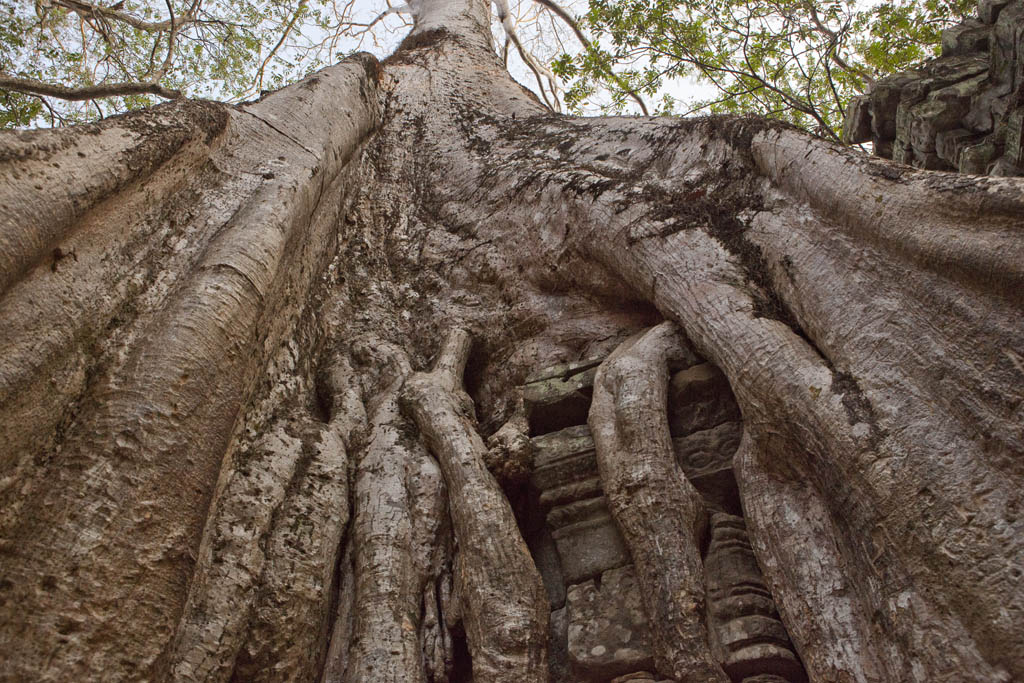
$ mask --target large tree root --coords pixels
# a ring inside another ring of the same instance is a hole
[[[747,428],[760,435],[761,465],[787,486],[801,483],[811,509],[827,510],[836,533],[837,559],[862,609],[848,618],[866,622],[841,627],[855,633],[872,632],[880,622],[888,642],[883,650],[873,638],[871,651],[859,651],[848,659],[832,657],[836,642],[805,640],[798,629],[792,634],[813,680],[867,680],[880,660],[892,680],[933,680],[957,671],[964,681],[1003,680],[1007,674],[997,662],[1006,656],[994,653],[988,663],[981,653],[992,645],[972,637],[965,616],[950,608],[961,590],[984,591],[985,584],[940,585],[939,576],[972,571],[970,566],[940,562],[941,545],[919,543],[917,537],[932,509],[923,509],[908,493],[921,490],[940,492],[947,501],[964,497],[949,486],[963,475],[934,476],[945,449],[907,439],[906,429],[891,428],[858,391],[855,380],[845,378],[813,347],[782,322],[758,314],[757,291],[718,240],[698,229],[638,240],[623,232],[606,241],[591,234],[585,248],[637,287],[649,291],[658,308],[678,323],[699,352],[725,371],[741,407]],[[796,593],[831,590],[832,574],[802,553],[791,556],[812,586],[793,583],[780,574],[767,573],[786,624],[802,617],[817,622],[809,629],[826,635],[835,629],[825,612],[804,612],[791,616],[785,611]],[[746,484],[747,468],[738,471],[744,507],[756,522],[750,526],[757,553],[782,553],[775,564],[785,566],[785,541],[765,542],[760,513],[778,505],[773,490]],[[992,550],[989,534],[976,538],[964,537],[957,550],[981,550],[1009,566],[1016,549],[1011,544]],[[941,658],[934,645],[923,647],[922,632],[943,645]],[[1019,598],[1010,591],[1004,603],[1011,605]],[[894,484],[915,470],[901,489]],[[809,533],[809,524],[801,520],[795,523]],[[999,637],[1017,638],[1004,628]],[[918,459],[902,457],[916,452]]]
[[[701,683],[728,680],[710,652],[705,624],[705,588],[700,549],[708,518],[700,495],[687,480],[674,459],[667,415],[668,364],[683,360],[695,363],[692,352],[684,346],[674,323],[664,323],[622,344],[598,369],[588,422],[593,435],[602,485],[613,515],[632,554],[645,609],[651,622],[659,670],[680,680]]]
[[[313,633],[284,634],[281,622],[268,639],[299,642],[317,647],[316,635],[324,610],[315,603],[332,584],[330,575],[321,581],[334,564],[305,573],[293,568],[291,560],[280,557],[283,549],[297,540],[323,540],[314,556],[298,559],[300,564],[328,560],[348,519],[346,468],[348,453],[366,422],[359,391],[347,361],[340,358],[328,369],[324,383],[331,402],[331,421],[325,426],[304,413],[278,421],[250,450],[236,455],[208,521],[193,582],[167,659],[171,680],[228,680],[258,604],[269,610],[257,596],[262,584],[286,584],[285,592],[272,598],[292,603],[303,582],[323,583],[312,587],[308,609],[295,611],[310,617],[304,622],[300,617],[296,631],[309,630]],[[300,671],[311,663],[301,648],[293,663]],[[275,564],[288,564],[283,576],[275,576]],[[300,518],[303,529],[292,526]]]
[[[470,336],[458,328],[449,334],[436,359],[433,371],[414,374],[406,383],[400,399],[404,410],[412,416],[439,463],[449,490],[451,518],[458,547],[458,569],[464,612],[464,622],[476,680],[498,683],[543,682],[548,680],[546,649],[548,626],[548,606],[542,582],[515,521],[510,505],[485,464],[486,448],[474,425],[472,402],[462,389],[462,377],[470,348]]]
[[[418,440],[409,438],[410,426],[399,411],[398,394],[411,370],[403,351],[375,342],[374,351],[384,351],[382,383],[385,387],[373,402],[369,443],[358,462],[355,481],[353,526],[350,539],[353,555],[355,590],[351,612],[353,624],[346,662],[331,662],[325,681],[346,681],[350,683],[412,683],[426,680],[420,640],[422,607],[427,581],[438,574],[431,557],[446,510],[444,483],[437,465]]]

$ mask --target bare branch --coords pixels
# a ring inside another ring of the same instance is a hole
[[[307,0],[300,0],[292,17],[282,33],[281,37],[263,61],[258,69],[257,76],[255,80],[257,89],[262,89],[263,80],[265,69],[270,60],[272,59],[283,44],[289,34],[300,16],[307,3]]]
[[[570,27],[584,48],[589,49],[592,43],[583,32],[578,22],[562,7],[552,0],[534,0],[546,8]],[[645,116],[651,115],[643,99],[636,91],[629,87],[624,77],[614,73],[610,73],[610,79],[636,102]]]
[[[165,0],[169,12],[171,29],[168,36],[168,45],[165,60],[160,68],[149,80],[154,83],[158,82],[168,71],[173,61],[175,40],[178,28],[175,24],[175,16],[171,0]]]
[[[113,19],[131,26],[137,29],[149,32],[159,32],[174,28],[178,28],[182,25],[196,22],[195,16],[190,12],[175,19],[172,11],[170,19],[160,22],[148,22],[123,11],[79,0],[54,0],[54,4],[73,11],[83,18],[101,17],[105,19]]]
[[[170,99],[182,98],[182,93],[177,90],[166,88],[154,82],[132,82],[112,83],[74,88],[50,84],[32,79],[15,77],[0,73],[0,88],[25,93],[52,97],[70,101],[85,101],[97,98],[146,94],[151,94]]]

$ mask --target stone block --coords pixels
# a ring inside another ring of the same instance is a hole
[[[960,128],[962,119],[970,112],[973,97],[984,87],[986,75],[982,74],[933,91],[928,96],[924,102],[910,108],[910,120],[909,141],[917,152],[934,152],[937,134],[944,131]]]
[[[959,172],[980,175],[986,174],[990,165],[997,156],[1001,154],[1001,147],[989,138],[977,144],[967,146],[960,155]]]
[[[968,145],[977,143],[980,138],[967,129],[959,128],[951,130],[944,131],[937,134],[935,144],[936,154],[942,159],[957,169],[959,166],[959,159],[962,152]]]
[[[600,480],[596,473],[596,459],[591,461],[595,469],[594,476],[581,480],[569,482],[560,486],[550,488],[542,492],[539,497],[539,502],[542,510],[561,509],[578,502],[584,502],[590,499],[600,498],[604,495]]]
[[[724,422],[739,420],[740,413],[726,378],[716,367],[707,362],[681,371],[672,376],[668,391],[668,416],[670,431],[673,436],[682,436],[693,432],[707,429]]]
[[[548,516],[548,524],[560,559],[563,576],[567,583],[574,583],[599,576],[607,570],[629,564],[631,559],[623,539],[602,497],[552,509]]]
[[[563,607],[565,602],[565,582],[557,549],[548,529],[539,524],[540,528],[530,535],[527,541],[531,555],[540,574],[546,591],[550,608],[555,609]]]
[[[1004,155],[995,161],[988,170],[989,175],[1000,177],[1018,177],[1024,174],[1024,169],[1011,161],[1008,157]]]
[[[743,519],[737,516],[717,513],[711,516],[711,537],[705,561],[706,584],[708,596],[709,634],[713,649],[727,674],[737,683],[752,676],[775,675],[790,683],[804,683],[808,677],[795,653],[785,628],[780,619],[770,592],[765,585],[748,537]]]
[[[565,606],[551,612],[549,622],[548,665],[551,683],[574,683],[569,662],[568,649],[568,610]]]
[[[899,163],[910,165],[913,163],[914,157],[914,152],[912,147],[907,143],[900,140],[896,140],[893,145],[893,154],[892,159]]]
[[[980,21],[985,24],[994,24],[997,20],[1001,11],[1009,4],[1010,0],[978,0],[978,16]]]
[[[689,480],[723,469],[731,469],[734,454],[738,447],[742,431],[742,424],[738,421],[728,421],[710,428],[672,439],[673,449],[677,461]]]
[[[989,83],[986,88],[980,91],[972,97],[970,110],[963,120],[965,127],[977,133],[991,133],[1004,116],[1009,105],[1010,98],[1007,89]]]
[[[591,358],[583,360],[568,362],[545,367],[538,370],[532,373],[526,377],[524,384],[530,384],[554,378],[564,378],[597,367],[603,360],[603,358]]]
[[[534,451],[534,469],[531,480],[534,486],[541,491],[594,476],[597,472],[593,438],[588,427],[584,424],[560,430],[531,439]]]
[[[610,683],[675,683],[670,679],[666,679],[660,678],[657,674],[646,671],[640,671],[614,678]]]
[[[948,171],[953,171],[957,168],[942,159],[933,151],[923,152],[915,150],[912,165],[916,168],[929,170]]]
[[[593,383],[599,361],[588,361],[577,364],[571,364],[550,369],[537,375],[542,378],[527,383],[522,388],[531,435],[542,435],[572,426],[586,424],[592,393]],[[562,369],[562,374],[547,375],[557,369]]]
[[[842,137],[844,142],[848,144],[860,143],[869,141],[872,136],[870,109],[870,98],[866,96],[859,96],[851,99],[845,112]]]
[[[632,566],[605,571],[599,584],[593,580],[569,587],[567,594],[569,659],[574,674],[584,681],[607,681],[615,677],[641,671],[654,671],[651,634]]]
[[[896,115],[903,88],[913,82],[920,75],[915,72],[909,72],[880,79],[870,93],[870,114],[874,136],[881,140],[893,140],[896,136]]]
[[[1014,75],[1019,66],[1023,35],[1021,29],[1024,24],[1024,3],[1016,2],[1004,7],[994,24],[993,32],[990,41],[990,79],[999,89],[1000,93],[1008,93],[1014,89]]]
[[[885,140],[875,137],[871,139],[873,153],[877,156],[888,159],[893,159],[893,140]]]
[[[1017,165],[1024,165],[1024,107],[1013,110],[1006,118],[1005,147],[1005,155],[1010,163]]]
[[[969,20],[943,31],[941,41],[942,56],[955,56],[984,51],[988,49],[992,27],[977,20]]]
[[[712,509],[739,514],[740,510],[739,496],[732,468],[733,459],[742,434],[742,424],[737,421],[723,423],[707,430],[698,431],[683,437],[672,438],[673,448],[676,459],[687,478],[701,494],[705,501]]]

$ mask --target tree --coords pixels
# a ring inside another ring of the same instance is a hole
[[[613,73],[633,91],[654,95],[668,79],[690,77],[714,87],[715,95],[691,108],[693,112],[705,108],[714,113],[754,113],[783,120],[839,142],[844,112],[851,96],[866,92],[877,77],[903,71],[924,59],[938,54],[942,31],[968,18],[976,4],[970,0],[913,0],[868,4],[852,0],[813,2],[807,0],[694,2],[687,0],[592,0],[583,23],[595,39],[577,55],[563,54],[555,62],[555,73],[574,81],[567,94],[569,104],[579,104]],[[622,107],[626,94],[612,82],[613,105]],[[671,112],[675,104],[669,96],[663,109]]]
[[[300,0],[294,3],[263,0],[224,2],[217,0],[166,0],[155,5],[144,0],[123,0],[113,3],[72,0],[13,0],[0,11],[0,91],[0,124],[10,127],[31,125],[42,119],[53,125],[88,121],[185,95],[235,101],[258,97],[265,90],[291,82],[341,58],[368,37],[368,28],[389,22],[392,29],[406,22],[393,13],[366,16],[366,8],[350,0]]]
[[[180,100],[89,125],[0,136],[0,317],[0,442],[4,443],[0,511],[0,671],[11,680],[365,680],[468,680],[546,681],[549,607],[532,554],[520,532],[532,500],[515,493],[530,457],[521,384],[531,372],[559,362],[607,356],[595,373],[589,419],[604,493],[636,567],[661,674],[681,680],[725,680],[706,632],[702,569],[707,513],[671,457],[665,405],[668,370],[708,361],[727,378],[743,421],[734,467],[751,542],[767,587],[751,599],[774,601],[810,680],[1011,680],[1023,677],[1022,394],[1022,181],[920,171],[869,157],[762,118],[575,118],[553,115],[508,76],[493,51],[488,6],[479,0],[423,0],[412,34],[383,63],[360,54],[244,107]],[[715,514],[713,543],[737,542],[736,523]]]

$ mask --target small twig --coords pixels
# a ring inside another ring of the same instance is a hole
[[[308,0],[300,0],[291,19],[285,28],[280,38],[261,64],[257,72],[256,85],[257,91],[262,89],[264,73],[266,66],[283,44],[302,12]]]
[[[170,16],[170,24],[171,28],[168,37],[168,45],[166,57],[161,67],[153,75],[150,79],[151,82],[156,83],[165,76],[172,63],[174,52],[174,47],[177,30],[175,23],[175,16],[171,0],[165,0]]]

